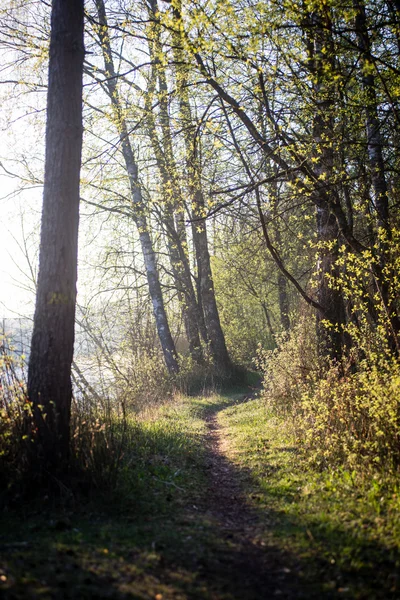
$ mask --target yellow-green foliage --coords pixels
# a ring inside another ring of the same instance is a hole
[[[257,345],[260,341],[264,347],[273,347],[274,341],[268,329],[263,308],[263,303],[271,318],[274,322],[274,314],[277,309],[277,302],[268,285],[270,264],[268,266],[263,248],[255,253],[254,245],[250,248],[243,243],[238,243],[228,249],[224,249],[224,258],[213,257],[213,273],[220,317],[229,353],[234,363],[242,365],[250,365],[257,351]]]
[[[298,424],[301,436],[309,449],[311,458],[322,465],[329,463],[344,463],[351,468],[376,466],[393,471],[398,468],[400,461],[400,371],[398,362],[394,360],[383,367],[362,365],[358,372],[341,375],[339,367],[332,367],[321,381],[312,389],[303,393],[300,404],[301,414]]]
[[[400,366],[397,358],[375,353],[376,343],[372,344],[375,350],[355,365],[354,359],[325,368],[320,364],[316,353],[315,336],[312,320],[302,320],[292,331],[290,335],[281,339],[277,349],[273,353],[260,351],[260,365],[264,373],[264,397],[270,407],[277,413],[290,417],[299,438],[311,462],[323,466],[343,464],[352,469],[380,469],[393,472],[398,469],[400,462]]]
[[[18,371],[23,367],[21,360],[16,358],[9,352],[7,340],[1,339],[0,344],[0,478],[3,482],[4,490],[25,466],[23,458],[25,435],[25,426],[31,413],[31,406],[27,399],[25,385],[18,375]]]
[[[324,321],[324,327],[340,327],[348,343],[341,361],[329,363],[318,359],[314,318],[304,318],[290,334],[279,341],[277,350],[272,353],[261,351],[259,357],[261,369],[264,373],[264,396],[272,408],[279,413],[291,416],[299,438],[303,443],[311,460],[322,466],[329,464],[343,464],[352,469],[373,468],[396,471],[400,463],[400,381],[399,344],[394,316],[398,310],[398,299],[400,295],[400,285],[398,276],[400,235],[394,227],[389,237],[384,231],[378,231],[376,244],[372,249],[356,254],[343,245],[339,250],[336,274],[327,274],[330,287],[342,293],[347,305],[348,319],[347,324],[335,325]]]
[[[385,232],[378,232],[378,239],[373,249],[356,254],[348,250],[344,245],[340,248],[337,263],[339,270],[335,277],[330,279],[330,286],[340,290],[348,304],[351,318],[344,328],[352,340],[353,347],[362,352],[370,366],[376,364],[381,361],[383,356],[390,357],[395,339],[399,346],[398,336],[392,322],[392,316],[399,310],[400,286],[399,274],[400,246],[400,232],[393,228],[391,232],[391,239],[389,243]],[[382,258],[381,252],[384,258],[384,266],[380,266]]]
[[[281,414],[297,414],[299,410],[302,396],[310,387],[317,378],[320,368],[317,351],[315,327],[315,322],[313,318],[302,317],[289,333],[284,333],[277,340],[277,348],[271,352],[259,348],[257,366],[264,374],[264,395],[271,407]]]

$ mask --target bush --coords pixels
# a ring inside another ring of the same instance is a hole
[[[299,428],[313,460],[319,464],[345,464],[349,469],[368,468],[379,468],[395,472],[400,464],[400,370],[398,362],[394,360],[383,367],[360,365],[358,372],[342,375],[338,367],[332,367],[312,391],[307,391],[302,395],[301,406],[302,416]]]
[[[2,490],[3,496],[18,486],[26,472],[28,465],[26,447],[28,438],[26,434],[31,413],[31,407],[27,397],[24,376],[24,366],[23,359],[14,356],[7,340],[3,338],[0,342],[0,478],[3,483]]]
[[[303,394],[312,387],[321,371],[321,365],[318,357],[316,336],[315,319],[310,316],[303,316],[293,328],[276,339],[277,347],[273,350],[265,350],[259,347],[256,363],[257,368],[263,372],[263,395],[269,406],[278,414],[286,416],[297,416],[301,410],[301,403]]]
[[[400,464],[400,363],[391,353],[376,352],[378,334],[376,330],[363,339],[362,353],[363,359],[358,358],[361,353],[357,348],[339,363],[327,365],[318,359],[315,335],[315,324],[311,318],[303,318],[290,333],[279,340],[277,349],[272,352],[259,351],[259,364],[264,374],[264,386],[263,395],[270,408],[276,413],[290,420],[301,443],[311,462],[322,467],[341,465],[351,469],[397,471]]]

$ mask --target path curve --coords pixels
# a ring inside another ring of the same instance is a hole
[[[250,400],[255,394],[253,393],[220,408],[216,411],[212,406],[207,411],[205,417],[207,432],[205,437],[206,451],[206,467],[208,471],[208,486],[205,504],[200,508],[205,514],[207,519],[214,523],[221,541],[220,560],[225,571],[225,577],[230,578],[230,585],[234,590],[237,583],[237,595],[232,597],[242,600],[276,598],[303,598],[298,592],[292,579],[292,569],[288,567],[287,559],[281,551],[267,544],[265,532],[266,522],[249,503],[244,494],[244,482],[252,477],[238,469],[227,456],[228,444],[226,433],[219,423],[219,412],[236,404]],[[225,563],[224,548],[228,550]],[[251,485],[251,481],[246,482]]]

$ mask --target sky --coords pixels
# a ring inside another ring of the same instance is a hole
[[[30,268],[26,253],[36,269],[39,239],[39,230],[42,195],[41,185],[18,192],[21,181],[6,174],[6,170],[32,180],[39,179],[43,177],[47,66],[45,53],[39,51],[24,53],[24,42],[29,49],[29,39],[21,38],[22,50],[20,54],[0,34],[0,236],[0,318],[9,318],[17,316],[32,316],[34,307],[34,292],[26,289],[28,283],[32,289],[32,280],[29,276]],[[86,292],[84,281],[89,280],[92,287],[96,288],[96,280],[88,275],[91,266],[84,263],[88,253],[85,246],[91,245],[92,254],[96,256],[96,244],[101,248],[99,238],[107,231],[106,218],[92,219],[86,227],[85,218],[81,218],[80,228],[88,234],[80,237],[81,280],[78,284],[82,298]],[[26,32],[31,32],[34,41],[37,34],[41,46],[47,34],[48,22],[43,19],[48,12],[48,5],[38,2],[34,12],[25,15],[24,3],[20,3],[20,11],[15,11],[19,22],[30,21]],[[8,1],[5,6],[13,4]],[[84,208],[83,213],[89,210]]]
[[[26,193],[14,194],[18,183],[15,179],[11,179],[5,175],[0,165],[0,303],[0,318],[8,318],[18,316],[31,316],[34,302],[33,293],[26,289],[30,279],[23,273],[29,273],[29,265],[22,250],[25,236],[30,257],[34,260],[36,250],[33,244],[32,233],[33,229],[37,229],[37,221],[38,215],[33,212],[29,206],[23,206]],[[33,195],[38,196],[37,189]]]

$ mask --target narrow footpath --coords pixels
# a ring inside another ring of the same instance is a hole
[[[263,600],[279,598],[290,600],[325,600],[346,598],[361,600],[398,600],[400,553],[383,538],[373,538],[363,523],[376,523],[373,507],[368,514],[361,512],[358,491],[349,489],[343,497],[317,478],[314,490],[310,483],[311,473],[299,470],[297,449],[290,446],[290,437],[271,420],[267,420],[262,400],[237,392],[206,397],[183,397],[155,409],[133,423],[126,471],[121,476],[120,488],[103,498],[96,491],[91,498],[55,509],[48,506],[48,499],[15,513],[11,511],[0,514],[0,598],[7,600]]]
[[[204,511],[219,533],[221,547],[220,556],[214,558],[223,570],[231,588],[236,590],[234,597],[245,599],[278,597],[283,598],[304,598],[296,587],[293,568],[289,568],[289,558],[273,547],[266,544],[263,535],[267,520],[262,518],[245,500],[244,486],[250,483],[251,474],[240,472],[228,458],[226,453],[229,442],[218,420],[218,414],[211,406],[205,416],[207,427],[206,443],[207,447],[207,466],[209,470],[209,481]],[[241,401],[246,401],[248,396]]]

